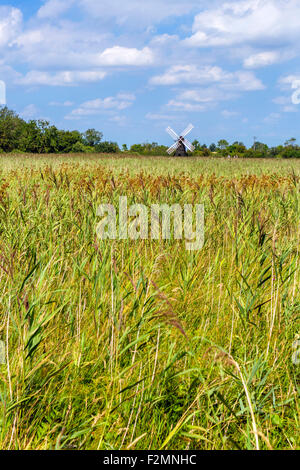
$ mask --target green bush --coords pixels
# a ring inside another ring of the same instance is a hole
[[[92,153],[94,152],[94,148],[93,147],[84,145],[83,143],[78,141],[72,147],[72,152],[77,153]]]
[[[95,146],[95,148],[96,152],[103,153],[119,153],[120,151],[119,147],[117,143],[108,141],[103,141],[105,142],[101,142]]]

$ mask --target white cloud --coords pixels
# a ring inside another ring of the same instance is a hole
[[[225,80],[231,75],[223,71],[220,67],[216,66],[209,66],[199,67],[195,65],[174,65],[162,75],[153,77],[151,78],[150,83],[154,85],[176,85],[182,83],[194,83],[203,84],[213,82],[217,82]]]
[[[239,113],[235,111],[223,110],[221,113],[223,117],[228,118],[234,117],[238,115],[239,115]]]
[[[203,88],[195,89],[188,89],[178,93],[175,99],[170,100],[167,104],[167,108],[180,109],[184,111],[191,112],[201,112],[206,111],[215,107],[218,103],[222,101],[234,99],[237,95],[235,93],[225,90],[220,89],[216,86],[211,86]]]
[[[152,51],[147,47],[141,50],[135,48],[131,48],[116,46],[105,50],[100,54],[99,54],[95,60],[99,65],[104,66],[138,66],[149,65],[154,62],[154,56]]]
[[[37,115],[38,111],[37,106],[36,108],[35,104],[30,104],[26,106],[20,114],[22,118],[27,119],[29,119],[34,117]]]
[[[223,87],[226,88],[243,91],[252,91],[261,90],[265,89],[265,87],[261,80],[256,77],[252,72],[238,71],[233,73],[232,74],[232,79],[227,83],[223,83]]]
[[[146,117],[146,119],[154,121],[174,121],[174,115],[169,114],[151,113],[147,113],[145,117]],[[181,118],[177,116],[177,120]]]
[[[274,103],[280,106],[282,111],[287,113],[292,112],[298,112],[299,110],[299,106],[296,106],[300,103],[294,103],[293,100],[293,94],[289,95],[291,96],[280,96],[276,97],[271,101]],[[300,80],[299,82],[299,89],[300,87]]]
[[[247,68],[257,68],[271,65],[279,61],[281,56],[280,56],[279,52],[273,51],[265,51],[267,52],[263,52],[255,54],[254,54],[244,60],[244,67]]]
[[[69,107],[74,105],[74,103],[70,101],[60,102],[53,101],[49,103],[49,106],[58,106]]]
[[[235,97],[235,94],[229,91],[225,91],[221,89],[219,89],[215,86],[210,86],[212,87],[208,87],[197,89],[189,89],[184,91],[180,93],[177,97],[180,101],[187,101],[201,103],[205,103],[209,104],[210,103],[214,104],[220,101],[229,100]]]
[[[292,89],[293,88],[298,88],[296,87],[300,86],[300,75],[293,74],[286,76],[282,77],[279,79],[279,83],[286,85],[290,85]]]
[[[6,84],[6,86],[8,89],[10,84],[15,82],[18,78],[22,76],[21,74],[16,71],[11,67],[7,65],[2,64],[2,62],[0,59],[0,79],[4,81]]]
[[[118,25],[132,26],[136,29],[143,28],[147,25],[151,25],[173,16],[178,17],[187,14],[197,8],[197,9],[206,3],[205,0],[153,0],[149,1],[133,0],[103,0],[99,1],[91,0],[77,0],[78,5],[84,8],[88,14],[100,20],[110,18],[114,18]]]
[[[192,112],[201,112],[206,110],[207,108],[205,105],[201,104],[190,103],[185,101],[179,101],[176,99],[174,100],[170,100],[167,105],[170,109],[171,108],[181,111]]]
[[[105,78],[106,73],[102,71],[63,71],[52,74],[48,72],[38,71],[33,71],[28,72],[25,76],[15,79],[15,83],[22,85],[36,85],[59,86],[73,86],[79,83],[97,82]]]
[[[294,107],[291,103],[291,105],[284,106],[283,108],[283,112],[290,113],[294,112],[298,112],[299,111],[299,107],[295,106]]]
[[[22,13],[19,9],[6,6],[0,6],[0,48],[10,43],[11,39],[12,41],[16,35],[20,32],[23,18]]]
[[[89,29],[84,22],[76,24],[71,22],[65,22],[61,24],[52,25],[47,23],[43,25],[33,26],[15,37],[13,42],[14,50],[6,59],[21,63],[28,63],[32,68],[45,69],[53,67],[85,69],[96,66],[100,52],[110,43],[111,39],[109,35]]]
[[[134,94],[132,93],[124,93],[120,92],[122,93],[118,93],[117,98],[123,100],[130,101],[134,101],[136,99]]]
[[[291,97],[283,96],[279,96],[272,99],[273,104],[274,103],[280,105],[289,105],[287,104],[291,103]]]
[[[47,69],[51,67],[56,67],[75,69],[86,69],[91,67],[134,66],[145,66],[153,64],[155,59],[154,52],[147,46],[139,49],[135,47],[125,47],[121,45],[116,45],[109,47],[112,42],[116,42],[112,35],[99,30],[97,31],[87,27],[88,23],[82,22],[77,25],[71,22],[65,22],[62,24],[46,24],[42,26],[33,27],[24,31],[15,37],[13,42],[14,48],[14,52],[8,59],[28,63],[32,68]]]
[[[124,116],[117,115],[110,117],[109,120],[110,121],[115,123],[121,126],[124,126],[126,123],[126,117]]]
[[[271,123],[271,124],[278,120],[281,116],[279,113],[273,113],[275,112],[271,113],[266,117],[265,117],[263,121],[266,123]]]
[[[163,75],[152,77],[150,83],[154,85],[178,85],[183,83],[188,84],[205,84],[218,83],[223,87],[229,89],[250,91],[251,90],[260,90],[264,89],[264,86],[260,80],[251,72],[240,71],[234,72],[227,72],[217,66],[207,66],[199,67],[195,65],[176,65],[167,70]]]
[[[47,0],[43,6],[39,9],[37,14],[38,18],[44,19],[45,18],[55,18],[66,12],[74,3],[74,0]]]
[[[175,35],[170,35],[166,33],[165,34],[154,36],[150,43],[154,45],[154,46],[158,46],[161,47],[170,44],[178,43],[179,39],[179,36]]]
[[[245,43],[268,43],[281,44],[288,40],[291,43],[296,39],[300,37],[300,4],[298,0],[245,0],[241,1],[236,1],[222,2],[221,6],[209,8],[196,15],[193,27],[194,34],[186,40],[186,44],[197,47],[226,46],[230,46]]]
[[[79,118],[84,116],[95,115],[108,112],[120,111],[130,107],[135,99],[135,96],[132,94],[125,94],[121,93],[113,97],[107,97],[103,99],[100,98],[84,102],[77,108],[72,111],[65,119],[74,119]]]
[[[178,65],[170,67],[163,75],[153,77],[149,82],[153,85],[172,85],[177,87],[180,85],[199,85],[202,87],[190,89],[186,89],[177,94],[177,96],[166,104],[166,109],[170,108],[190,112],[203,112],[216,106],[219,102],[233,99],[239,96],[241,91],[251,91],[264,89],[264,85],[252,72],[244,71],[228,72],[216,66],[207,66],[199,67],[195,65]]]

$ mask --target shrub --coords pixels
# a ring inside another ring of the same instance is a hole
[[[72,147],[72,152],[77,153],[93,153],[94,151],[93,147],[87,146],[82,143],[78,141]]]

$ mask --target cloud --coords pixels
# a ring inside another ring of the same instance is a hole
[[[152,85],[170,86],[189,85],[198,85],[198,88],[186,89],[177,94],[174,99],[171,99],[166,105],[166,109],[171,109],[189,112],[202,112],[213,108],[220,102],[237,98],[242,91],[251,91],[262,90],[265,88],[263,84],[252,72],[244,71],[228,72],[217,66],[205,66],[199,67],[196,65],[177,65],[169,68],[166,72],[159,76],[152,77],[150,81]]]
[[[213,86],[196,89],[187,89],[180,92],[166,104],[162,107],[162,111],[158,113],[148,113],[145,118],[152,120],[168,120],[180,119],[180,114],[169,115],[170,109],[178,111],[178,110],[186,112],[202,112],[214,108],[221,101],[233,99],[237,96],[235,93],[219,89]]]
[[[195,65],[174,65],[163,74],[159,76],[155,76],[150,79],[150,84],[155,85],[178,85],[183,83],[186,84],[207,84],[218,83],[223,87],[228,89],[243,90],[247,91],[264,89],[264,86],[260,80],[251,72],[240,71],[234,72],[228,72],[217,66],[207,66],[199,67]]]
[[[205,87],[197,89],[191,89],[185,90],[178,95],[177,98],[182,101],[188,101],[200,103],[204,103],[208,104],[210,103],[215,104],[220,101],[228,100],[232,99],[236,96],[234,93],[220,89],[216,87],[210,86],[212,87]]]
[[[146,119],[154,121],[174,121],[174,120],[176,117],[176,116],[169,114],[151,113],[147,113],[145,117],[146,117]],[[177,116],[177,119],[177,120],[181,118]]]
[[[75,119],[80,118],[86,116],[95,115],[108,112],[120,111],[130,107],[135,99],[135,96],[132,94],[125,94],[121,93],[113,97],[107,97],[103,99],[99,98],[82,103],[79,107],[73,110],[65,119]]]
[[[94,0],[77,0],[77,5],[84,9],[87,14],[99,20],[110,18],[115,20],[117,24],[127,27],[143,28],[147,25],[160,22],[165,19],[171,17],[180,17],[189,13],[205,4],[204,0],[175,0],[153,0],[149,1],[131,0],[124,1],[118,0],[102,0],[98,2]]]
[[[221,113],[222,116],[226,118],[229,118],[234,117],[239,115],[239,113],[235,111],[223,110]]]
[[[103,67],[126,66],[133,67],[145,66],[153,64],[155,60],[154,52],[147,46],[139,49],[135,47],[126,47],[117,44],[111,47],[107,47],[113,42],[117,41],[111,36],[113,35],[87,28],[87,23],[82,22],[77,25],[71,22],[56,25],[46,24],[42,26],[33,27],[24,31],[15,37],[13,42],[14,48],[14,52],[6,59],[29,64],[31,67],[40,69],[54,67],[85,69],[93,67]]]
[[[252,91],[261,90],[265,89],[265,87],[261,80],[256,77],[252,72],[238,71],[232,74],[231,80],[227,84],[226,82],[222,85],[226,88],[243,91]]]
[[[30,104],[26,106],[20,114],[21,117],[25,119],[29,119],[34,117],[37,115],[38,111],[37,106],[36,108],[35,104]]]
[[[201,112],[206,111],[215,107],[218,103],[222,101],[234,99],[237,95],[235,93],[225,90],[220,89],[215,86],[211,86],[203,88],[195,89],[190,89],[184,90],[176,95],[175,99],[169,101],[166,106],[167,108],[178,109],[189,112]]]
[[[295,106],[294,107],[291,103],[291,105],[285,106],[283,107],[282,111],[286,113],[290,113],[297,112],[299,111],[299,107]]]
[[[300,103],[294,102],[293,98],[293,94],[289,95],[291,96],[280,96],[276,97],[271,101],[274,103],[280,106],[281,111],[286,113],[293,112],[298,112],[299,110],[299,106],[296,106]],[[299,82],[299,89],[300,87],[300,80]]]
[[[1,63],[2,61],[0,60],[0,79],[4,81],[6,85],[6,89],[7,87],[9,89],[11,84],[16,82],[15,81],[19,78],[23,76],[22,75],[11,67],[7,65],[5,65]]]
[[[116,46],[105,50],[101,54],[97,56],[96,62],[102,66],[138,66],[149,65],[154,62],[154,56],[152,51],[147,47],[141,50],[135,48],[131,48]]]
[[[190,112],[201,112],[206,110],[207,108],[205,105],[201,104],[189,103],[189,102],[174,100],[170,100],[167,105],[170,108],[172,108],[176,110]]]
[[[279,83],[286,85],[290,85],[291,88],[296,88],[300,87],[300,75],[296,74],[292,74],[287,76],[282,77],[279,79]]]
[[[159,76],[155,76],[151,78],[150,83],[154,85],[177,85],[181,83],[200,83],[205,84],[203,83],[217,82],[225,79],[231,75],[225,73],[220,67],[216,66],[209,66],[199,67],[195,65],[176,65],[168,69],[164,74]]]
[[[272,124],[280,118],[282,116],[278,113],[273,113],[275,112],[271,113],[267,116],[265,117],[263,121],[266,123],[270,123]]]
[[[61,106],[65,107],[69,107],[74,105],[74,103],[70,101],[60,102],[53,101],[49,103],[49,106],[56,106],[60,107]]]
[[[179,40],[179,36],[177,35],[170,35],[166,33],[165,34],[154,36],[151,41],[151,44],[161,47],[167,45],[176,43],[177,44]]]
[[[126,117],[124,116],[117,115],[110,117],[109,120],[110,121],[117,124],[121,126],[124,126],[126,123]]]
[[[36,85],[59,86],[73,86],[82,83],[98,82],[106,77],[106,72],[100,71],[65,71],[54,73],[45,72],[41,71],[36,71],[34,70],[29,72],[24,76],[15,80],[15,84],[26,85]]]
[[[55,18],[61,15],[67,11],[74,4],[74,0],[47,0],[43,6],[39,9],[37,13],[37,17],[42,19],[49,18]]]
[[[209,8],[196,15],[193,26],[193,35],[185,41],[187,45],[198,47],[218,47],[238,45],[244,43],[253,43],[261,45],[265,43],[273,43],[277,45],[281,45],[288,41],[292,43],[300,37],[300,5],[298,0],[244,0],[242,1],[236,1],[222,2],[221,6]]]
[[[281,57],[279,53],[280,52],[272,51],[266,51],[268,52],[263,52],[255,54],[252,55],[244,60],[244,67],[247,68],[257,68],[271,65],[279,61]]]
[[[12,43],[14,50],[5,60],[29,64],[32,68],[45,69],[53,67],[84,69],[97,66],[98,58],[101,50],[103,51],[113,38],[102,32],[90,30],[85,22],[80,22],[76,24],[72,22],[68,22],[52,25],[48,23],[41,25],[39,21],[39,25],[33,25],[15,37]]]
[[[291,102],[291,98],[286,96],[279,96],[272,99],[273,104],[274,103],[280,105],[286,105],[290,103]]]
[[[22,13],[19,9],[11,7],[5,6],[0,6],[0,47],[7,46],[5,45],[9,44],[20,31],[21,30],[23,18]]]

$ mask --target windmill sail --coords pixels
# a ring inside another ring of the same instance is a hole
[[[191,124],[189,124],[189,125],[181,134],[182,137],[184,137],[195,127]]]
[[[179,143],[177,140],[167,151],[168,154],[172,154],[174,151],[175,150],[177,149]]]
[[[192,153],[195,149],[195,147],[186,139],[184,139],[184,144]]]
[[[172,128],[168,127],[166,130],[166,131],[173,139],[177,140],[179,137],[176,133]]]

